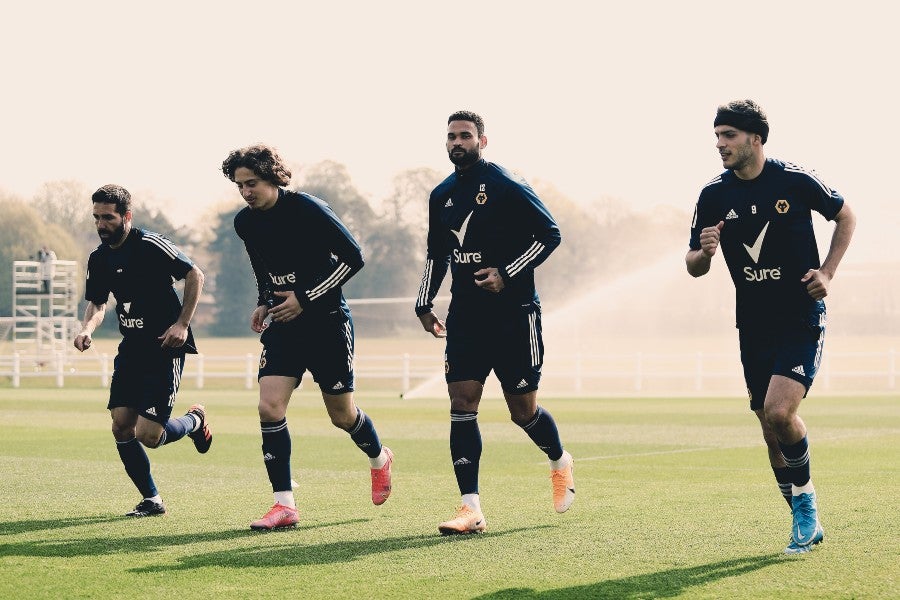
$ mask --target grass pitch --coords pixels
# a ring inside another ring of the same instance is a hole
[[[178,414],[196,401],[207,405],[215,440],[208,455],[198,455],[188,439],[149,452],[155,478],[169,510],[168,516],[134,520],[120,516],[140,500],[119,462],[110,431],[104,389],[0,389],[0,597],[5,598],[626,598],[900,598],[897,536],[900,452],[900,407],[895,397],[812,397],[804,402],[803,415],[811,431],[813,470],[827,539],[810,554],[790,558],[781,553],[789,538],[790,516],[771,475],[757,423],[743,399],[541,399],[556,418],[567,447],[576,459],[576,501],[568,514],[552,512],[547,463],[520,429],[509,421],[503,401],[484,400],[479,418],[484,442],[480,489],[489,531],[484,536],[440,537],[435,525],[451,515],[459,499],[449,461],[447,400],[411,400],[360,393],[356,401],[373,417],[383,441],[395,451],[394,494],[383,507],[370,504],[368,463],[344,433],[330,426],[317,393],[306,389],[295,394],[288,416],[294,442],[293,464],[302,523],[295,530],[253,533],[247,526],[273,503],[261,458],[255,391],[183,390],[175,407]]]

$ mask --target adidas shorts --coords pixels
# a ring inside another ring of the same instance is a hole
[[[466,381],[478,381],[484,384],[490,372],[494,370],[504,392],[510,394],[524,394],[537,390],[541,376],[544,348],[542,337],[540,305],[532,303],[521,311],[488,321],[469,322],[450,312],[447,319],[447,338],[445,358],[445,376],[447,383]]]
[[[825,338],[826,318],[824,303],[820,302],[812,313],[805,318],[794,323],[786,324],[777,329],[742,329],[739,333],[741,359],[750,400],[750,408],[755,411],[763,408],[771,375],[781,375],[802,383],[808,393],[819,367]]]
[[[142,355],[120,354],[114,360],[114,371],[111,382],[109,400],[107,408],[128,407],[134,409],[142,416],[150,420],[164,425],[170,417],[179,387],[185,361],[184,356],[173,357],[165,354]]]
[[[354,372],[353,367],[354,345],[354,331],[352,318],[339,311],[295,324],[273,324],[264,331],[261,338],[263,345],[259,366],[258,377],[275,376],[296,377],[298,386],[306,370],[310,372],[323,393],[336,395],[354,391]]]

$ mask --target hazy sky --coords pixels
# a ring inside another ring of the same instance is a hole
[[[488,157],[533,179],[550,182],[576,200],[615,195],[641,210],[668,203],[690,212],[701,186],[721,170],[711,129],[716,105],[737,97],[753,97],[768,111],[772,129],[766,153],[811,168],[852,203],[861,221],[848,261],[898,256],[900,220],[893,151],[898,143],[897,116],[898,10],[884,2],[551,2],[495,1],[443,3],[411,2],[153,2],[134,9],[124,2],[22,2],[4,10],[4,32],[0,42],[3,83],[0,187],[28,198],[44,180],[79,179],[92,188],[111,182],[154,194],[177,224],[194,221],[214,206],[238,197],[218,168],[229,149],[261,141],[275,145],[289,161],[305,165],[329,158],[346,164],[359,188],[377,200],[388,192],[392,176],[405,169],[426,166],[450,172],[443,144],[447,114],[462,107],[480,112],[487,121]]]

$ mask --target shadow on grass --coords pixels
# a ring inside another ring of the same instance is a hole
[[[112,522],[122,518],[105,515],[103,516],[76,517],[39,520],[30,520],[20,521],[0,522],[0,535],[9,535],[39,531],[60,529],[68,527],[73,527],[101,523]]]
[[[673,569],[618,579],[540,592],[527,588],[510,588],[479,596],[475,600],[550,600],[574,598],[612,598],[624,600],[634,600],[648,598],[667,598],[679,596],[690,588],[705,585],[722,579],[741,575],[783,562],[785,558],[783,554],[753,556],[724,561],[693,567]]]
[[[471,542],[476,543],[482,536],[452,536],[446,537],[435,534],[425,534],[412,536],[303,545],[302,537],[290,543],[270,544],[260,547],[231,549],[222,551],[179,557],[174,565],[156,565],[134,568],[128,571],[139,573],[189,570],[207,567],[227,567],[234,568],[257,567],[271,568],[340,563],[351,561],[366,555],[431,547],[441,544]],[[546,528],[551,526],[538,526],[490,533],[490,539],[512,534]],[[280,537],[288,532],[277,532]],[[266,541],[275,541],[270,536]]]
[[[263,535],[248,528],[237,530],[230,530],[181,534],[117,537],[110,535],[77,539],[15,542],[0,545],[0,556],[56,557],[95,556],[132,553],[140,553],[171,549],[172,547],[202,542],[221,541]],[[138,524],[133,518],[94,518],[70,519],[59,520],[64,526],[121,520]],[[337,526],[367,522],[369,519],[353,519],[344,521],[298,527],[298,529],[310,529],[331,526]],[[37,528],[27,529],[21,531],[32,531]],[[157,519],[166,517],[152,517]]]

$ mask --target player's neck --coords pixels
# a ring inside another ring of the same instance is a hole
[[[764,168],[766,160],[764,155],[761,152],[758,157],[754,157],[754,159],[741,168],[733,171],[736,177],[742,180],[753,180],[761,174]]]
[[[127,225],[125,229],[124,233],[121,239],[115,244],[110,244],[110,248],[114,250],[120,248],[124,244],[128,237],[132,229],[131,225]]]

